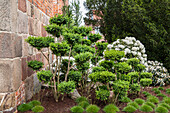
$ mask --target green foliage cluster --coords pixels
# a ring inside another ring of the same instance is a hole
[[[73,56],[74,56],[81,53],[90,52],[94,54],[95,52],[95,48],[91,48],[90,46],[80,44],[76,44],[73,48],[72,52]]]
[[[84,111],[84,109],[80,106],[74,106],[69,110],[73,113],[83,113]]]
[[[63,27],[56,24],[51,24],[46,26],[45,25],[45,30],[49,33],[56,37],[60,37],[60,35],[61,35],[63,31]]]
[[[156,106],[155,112],[158,113],[168,113],[168,109],[162,106],[158,106],[157,108]]]
[[[141,72],[146,68],[143,64],[137,64],[137,66],[135,68],[136,71]]]
[[[70,49],[69,45],[65,42],[61,42],[63,43],[51,43],[50,46],[51,51],[52,49],[53,54],[55,54],[57,56],[64,56],[69,49]]]
[[[103,109],[104,112],[107,113],[115,113],[120,111],[118,107],[113,104],[108,104],[110,105],[106,105]]]
[[[103,37],[99,34],[92,34],[92,33],[88,35],[88,39],[93,43],[101,39]]]
[[[115,65],[114,64],[114,68],[119,72],[122,73],[126,73],[130,71],[131,70],[131,66],[129,65],[125,62],[121,62],[119,63]]]
[[[170,88],[168,89],[166,89],[166,93],[169,94],[170,94]]]
[[[37,76],[40,82],[42,82],[46,83],[50,82],[51,78],[52,80],[53,74],[52,75],[51,71],[47,70],[42,70],[38,72],[37,71]]]
[[[137,109],[133,106],[129,105],[125,107],[124,107],[122,111],[124,111],[130,113],[135,112]]]
[[[132,83],[134,84],[130,84],[130,92],[132,93],[136,93],[140,92],[140,84],[136,83]]]
[[[139,109],[140,106],[135,102],[130,102],[126,105],[131,106],[132,106],[136,108],[137,109]]]
[[[50,37],[34,37],[30,36],[26,39],[24,40],[32,46],[38,49],[39,50],[41,50],[43,48],[49,47],[50,43],[54,43],[54,38]]]
[[[69,70],[68,79],[68,80],[73,81],[74,81],[77,85],[80,80],[81,82],[82,76],[81,72],[72,70],[70,72]]]
[[[155,96],[161,97],[165,97],[167,96],[161,93],[160,93]]]
[[[120,80],[114,82],[112,88],[113,86],[113,91],[115,95],[118,95],[118,99],[121,99],[125,96],[127,96],[127,92],[129,89],[129,82]]]
[[[88,99],[86,97],[82,96],[80,98],[79,96],[76,100],[77,103],[80,103],[84,101],[88,102]]]
[[[166,103],[162,103],[158,104],[158,106],[162,106],[168,109],[169,111],[170,109],[170,105],[169,105]]]
[[[110,71],[114,65],[114,62],[112,61],[111,61],[106,60],[102,61],[98,64],[101,66],[105,68],[105,69]]]
[[[122,99],[120,101],[124,103],[127,103],[132,101],[130,98],[126,97],[122,97]]]
[[[96,99],[102,100],[103,101],[108,100],[110,95],[110,91],[102,89],[98,90],[96,90]]]
[[[151,94],[149,92],[145,91],[141,92],[147,97],[147,96],[151,96]]]
[[[152,107],[146,104],[143,104],[140,108],[139,110],[145,112],[149,112],[153,111]]]
[[[105,51],[104,54],[104,58],[107,60],[119,61],[119,60],[125,56],[125,55],[124,51],[111,50],[109,51]]]
[[[26,104],[27,103],[19,105],[17,108],[17,110],[21,112],[25,112],[31,110],[32,110],[32,112],[38,113],[39,112],[43,112],[44,111],[44,107],[42,105],[41,107],[41,102],[36,100],[34,100],[30,102]]]
[[[32,68],[34,70],[38,70],[42,68],[44,64],[42,62],[35,60],[33,62],[33,60],[29,62],[28,63],[28,67]]]
[[[78,104],[78,105],[85,109],[90,105],[89,102],[85,101],[83,101]]]
[[[162,101],[162,102],[166,103],[170,105],[170,97],[164,97]]]
[[[101,67],[96,66],[95,68],[94,66],[92,72],[96,72],[105,71],[107,70],[105,68],[101,66]]]
[[[75,83],[72,81],[67,81],[69,82],[63,81],[65,82],[61,82],[58,87],[60,92],[62,93],[60,94],[64,94],[64,93],[68,94],[74,91],[75,89]]]
[[[121,75],[121,78],[119,79],[130,82],[131,80],[131,76],[125,75],[127,74],[118,74],[117,77],[117,79],[119,75]],[[132,87],[133,87],[133,86],[132,85]]]
[[[153,74],[148,72],[142,72],[140,75],[141,78],[152,78]]]
[[[150,85],[151,83],[152,85],[152,80],[147,78],[142,79],[140,80],[140,84],[145,87]]]
[[[147,101],[154,103],[159,103],[159,99],[157,97],[153,96],[148,96],[147,99]]]
[[[75,58],[75,62],[79,64],[82,64],[90,60],[92,56],[92,53],[88,52],[84,52],[86,53],[81,53],[76,55]]]
[[[86,109],[86,112],[89,113],[99,113],[97,112],[101,109],[96,105],[91,105],[93,104],[89,105]]]
[[[63,34],[64,38],[67,42],[68,44],[73,45],[77,44],[81,44],[82,38],[83,37],[79,34],[67,33]]]
[[[68,18],[69,17],[65,16],[58,14],[58,15],[50,18],[49,23],[51,24],[55,24],[60,25],[58,26],[64,25],[68,22]]]
[[[90,27],[81,26],[81,27],[74,26],[73,28],[73,32],[81,35],[84,37],[85,36],[89,36],[87,35],[91,32],[89,31],[92,31],[92,28]]]
[[[140,105],[141,105],[146,101],[140,98],[137,98],[133,101]]]
[[[136,58],[130,58],[132,59],[128,59],[127,62],[127,63],[133,67],[137,66],[139,64],[140,60]]]
[[[164,88],[162,87],[158,87],[159,90],[164,90]]]
[[[131,72],[127,74],[129,75],[128,76],[132,77],[131,78],[131,83],[137,83],[138,82],[138,78],[139,76],[138,72]]]
[[[102,72],[97,72],[90,74],[89,73],[89,78],[94,82],[109,83],[107,82],[111,81],[115,80],[116,75],[111,72],[105,71],[100,71]]]
[[[154,109],[156,106],[154,103],[148,101],[148,102],[143,103],[146,104],[150,106]]]
[[[107,47],[108,43],[104,42],[98,42],[96,43],[97,51],[97,55],[102,56],[103,56],[103,53],[104,51]]]
[[[91,41],[87,39],[82,39],[82,46],[84,44],[88,46],[92,45],[91,44]]]

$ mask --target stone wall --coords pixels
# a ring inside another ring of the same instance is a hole
[[[33,96],[32,91],[37,92],[40,88],[40,84],[38,80],[34,71],[27,66],[27,62],[34,60],[38,60],[44,62],[44,67],[48,66],[47,65],[47,61],[40,52],[39,52],[34,48],[32,48],[29,44],[24,41],[29,36],[42,36],[44,37],[48,35],[43,26],[49,24],[49,18],[55,14],[60,12],[62,4],[60,2],[63,0],[0,0],[0,57],[0,112],[4,111],[5,112],[12,112],[12,113],[16,111],[16,106],[28,100]],[[46,49],[42,51],[47,55]],[[56,6],[58,10],[60,7],[60,11],[56,10]]]

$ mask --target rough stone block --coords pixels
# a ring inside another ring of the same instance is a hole
[[[17,23],[17,0],[1,0],[0,3],[0,21],[1,19],[0,26],[0,31],[8,31],[17,32],[17,25],[16,27]]]
[[[26,0],[18,0],[18,9],[22,11],[22,12],[26,12],[27,8],[25,7],[27,7],[26,2]]]
[[[28,56],[27,58],[27,62],[30,62],[31,60],[35,60],[35,55],[31,55],[33,56]],[[28,69],[28,76],[31,76],[34,72],[29,66]]]
[[[39,20],[35,19],[34,20],[34,36],[41,36],[41,22]]]
[[[32,98],[33,94],[33,82],[34,84],[33,80],[33,76],[28,77],[25,81],[25,87],[26,85],[25,90],[25,99],[28,100]]]
[[[28,35],[23,35],[22,38],[22,56],[29,56],[29,45],[30,47],[29,43],[28,43],[24,40],[27,39]]]
[[[41,53],[37,53],[39,54],[36,54],[36,59],[37,61],[41,61]]]
[[[14,59],[8,59],[10,60],[5,59],[1,59],[0,62],[0,81],[4,81],[2,82],[0,82],[0,89],[1,89],[0,91],[1,93],[6,92],[12,92],[18,89],[21,83],[21,75],[22,73],[21,68],[22,70],[21,65],[21,60],[18,58]]]
[[[1,55],[0,53],[0,58],[11,58],[18,57],[22,56],[22,37],[15,35],[17,34],[5,33],[0,33],[0,51]]]
[[[28,16],[22,12],[20,11],[18,11],[18,24],[17,22],[18,28],[18,33],[27,34],[28,34]]]
[[[46,37],[47,36],[47,32],[46,31],[43,24],[41,24],[41,36]]]
[[[36,73],[33,77],[34,85],[33,91],[35,95],[37,93],[41,90],[41,84],[37,77]]]
[[[34,35],[34,20],[30,17],[28,20],[29,31],[29,35]]]
[[[27,11],[27,15],[30,16],[31,16],[31,3],[28,1],[26,1],[26,3],[27,7],[26,5]]]
[[[21,57],[22,65],[22,81],[23,81],[27,78],[28,74],[28,70],[27,59],[26,57],[22,58]]]

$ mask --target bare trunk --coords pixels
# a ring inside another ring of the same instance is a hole
[[[65,81],[67,81],[68,74],[70,69],[70,65],[69,67],[70,63],[70,61],[71,51],[72,45],[70,48],[69,54],[68,65],[68,67],[67,72],[65,76]]]

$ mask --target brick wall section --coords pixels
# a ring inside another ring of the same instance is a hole
[[[42,36],[44,37],[48,35],[43,26],[49,24],[49,18],[53,16],[57,13],[62,13],[61,10],[62,4],[63,6],[62,0],[1,0],[0,5],[0,21],[1,19],[0,26],[0,93],[8,96],[8,100],[0,106],[0,110],[6,110],[12,112],[16,111],[16,106],[24,102],[32,97],[32,88],[36,91],[40,88],[39,81],[38,81],[34,71],[27,66],[27,62],[35,59],[44,62],[44,69],[47,65],[47,61],[39,51],[32,47],[24,41],[30,36]],[[44,54],[47,55],[46,49],[44,49]],[[54,56],[50,56],[50,58],[54,58]],[[37,86],[37,90],[36,87],[34,87]],[[0,97],[1,100],[1,94]]]

